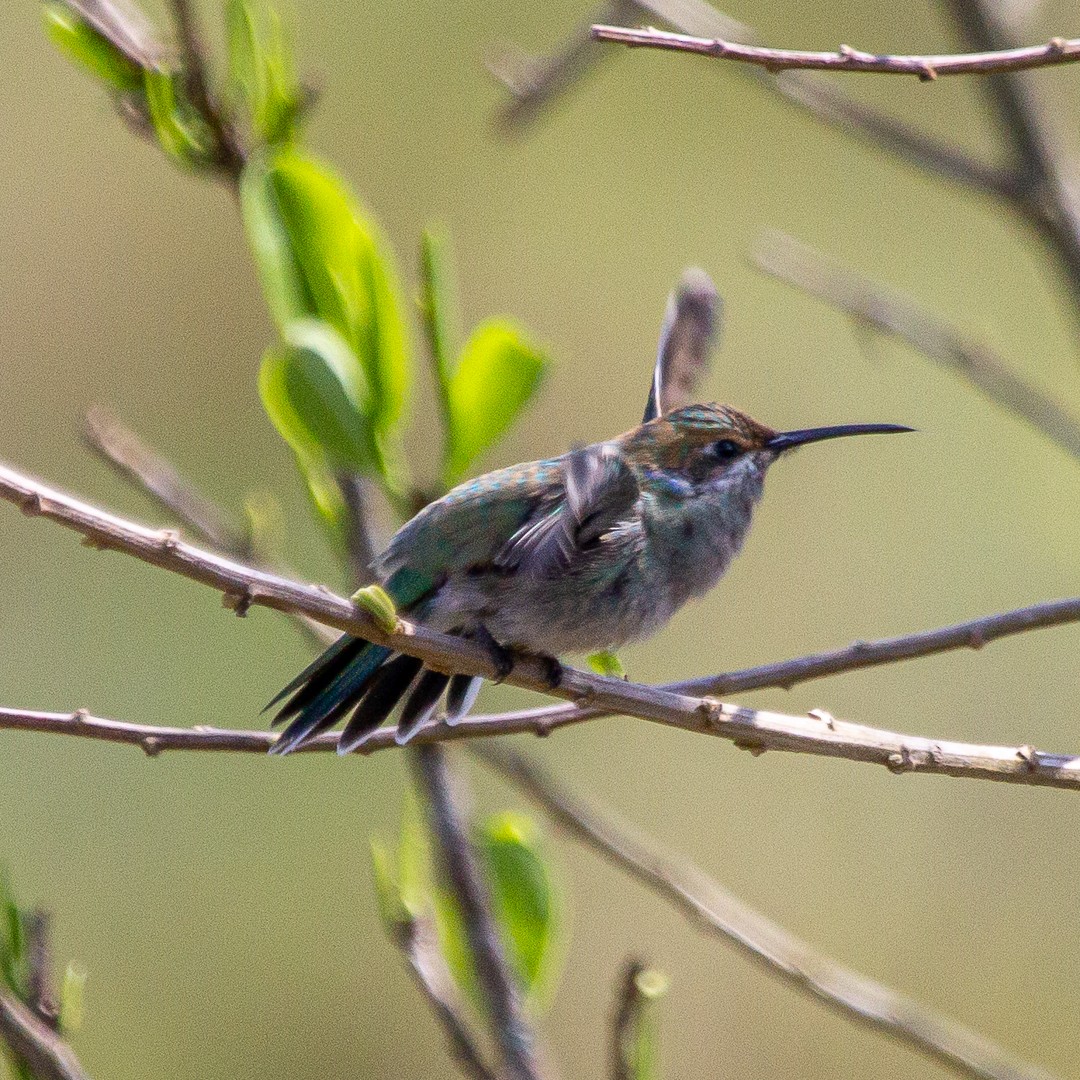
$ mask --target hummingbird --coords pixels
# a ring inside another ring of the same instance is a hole
[[[465,482],[419,512],[396,533],[374,565],[375,575],[401,612],[431,628],[473,638],[490,650],[499,679],[510,673],[515,653],[525,651],[547,660],[551,685],[558,685],[561,655],[613,649],[656,633],[687,602],[708,592],[723,576],[745,540],[769,467],[798,447],[842,437],[912,431],[896,424],[855,424],[777,431],[724,403],[695,403],[672,407],[692,384],[714,331],[718,297],[704,274],[689,271],[669,303],[643,423],[623,434],[555,457],[500,469]],[[344,720],[337,746],[340,755],[354,751],[403,702],[395,736],[402,745],[433,715],[445,696],[444,722],[453,724],[467,714],[479,691],[481,679],[424,669],[421,660],[346,633],[286,686],[266,708],[281,704],[274,723],[289,722],[270,752],[284,755]]]

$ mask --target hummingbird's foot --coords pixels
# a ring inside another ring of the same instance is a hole
[[[498,642],[482,624],[478,624],[467,636],[471,637],[484,647],[492,661],[495,671],[494,684],[502,683],[510,674],[514,665],[514,656],[512,651]]]
[[[563,681],[564,669],[560,661],[554,656],[546,654],[537,654],[538,658],[544,667],[544,680],[550,690],[557,690]]]

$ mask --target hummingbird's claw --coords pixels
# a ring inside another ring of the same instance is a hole
[[[539,658],[544,667],[544,680],[550,690],[557,690],[563,681],[564,669],[560,661],[554,656],[543,654],[539,654]]]
[[[483,625],[479,624],[469,635],[486,649],[495,669],[495,676],[493,681],[496,685],[501,683],[510,675],[514,665],[514,657],[512,651],[499,643]]]

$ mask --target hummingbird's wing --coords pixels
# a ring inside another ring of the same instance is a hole
[[[420,602],[452,574],[492,565],[507,540],[562,498],[562,458],[511,466],[467,481],[424,509],[396,533],[378,563],[379,575],[398,605],[405,607]]]
[[[679,284],[669,297],[660,334],[657,357],[643,422],[647,422],[697,400],[696,388],[707,368],[709,356],[719,331],[722,304],[715,286],[707,274],[700,269],[690,268],[685,271]]]
[[[504,570],[514,569],[532,579],[556,576],[574,563],[578,555],[583,553],[611,528],[631,516],[639,496],[639,488],[635,475],[617,446],[611,443],[602,443],[574,450],[562,459],[562,483],[525,523],[514,533],[495,557],[494,564]]]

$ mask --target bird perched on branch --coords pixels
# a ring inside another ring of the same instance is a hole
[[[514,651],[523,650],[548,658],[553,685],[559,678],[558,655],[610,649],[655,633],[685,603],[718,583],[743,543],[769,466],[795,447],[839,437],[912,430],[892,424],[847,425],[778,432],[725,404],[684,404],[698,381],[716,330],[719,301],[711,281],[700,271],[688,271],[669,303],[644,422],[623,435],[554,458],[501,469],[462,484],[420,512],[397,532],[375,566],[378,579],[400,611],[432,628],[473,637],[490,649],[501,676],[510,673]],[[270,752],[285,754],[344,719],[338,753],[354,751],[403,700],[397,739],[403,743],[432,715],[446,695],[445,722],[454,723],[467,713],[479,689],[479,678],[424,670],[421,660],[345,634],[282,690],[267,708],[284,701],[275,721],[290,721]]]

